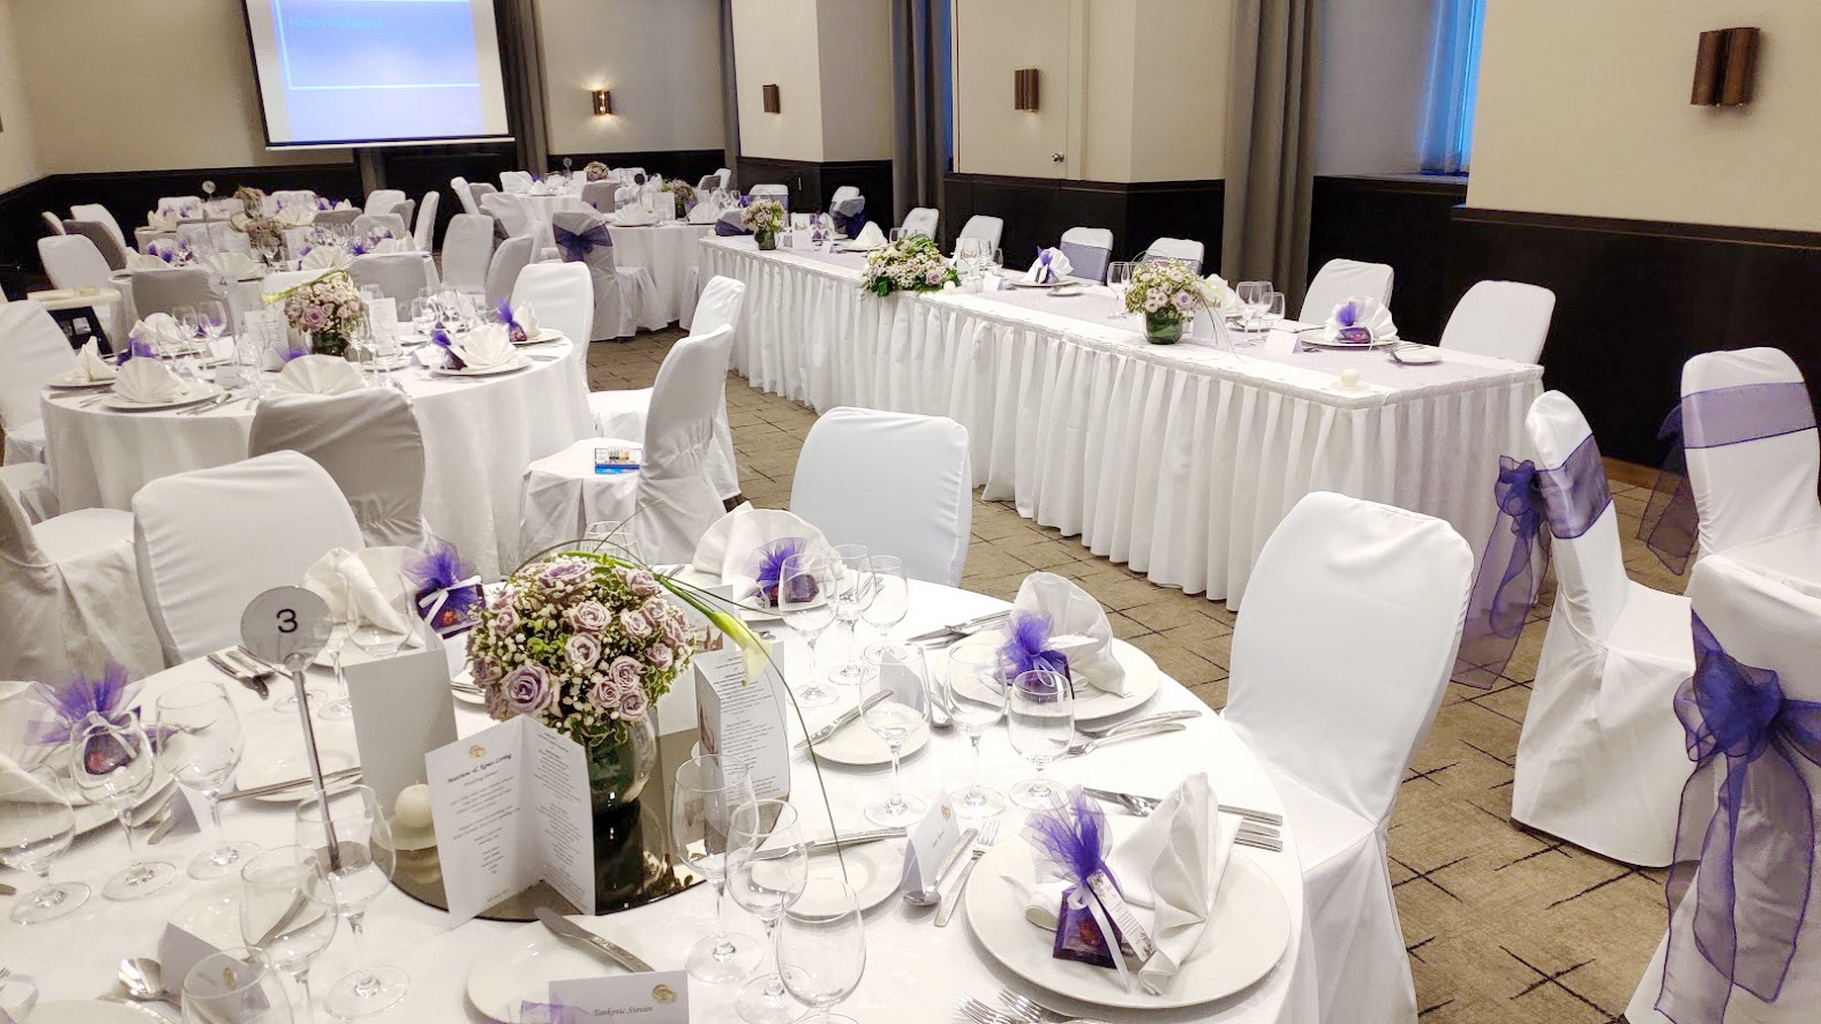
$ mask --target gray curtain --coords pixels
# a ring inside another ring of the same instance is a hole
[[[1307,282],[1309,229],[1313,174],[1317,48],[1316,0],[1240,0],[1235,15],[1232,61],[1221,273],[1231,281],[1267,279],[1286,295],[1287,309],[1299,308]]]
[[[946,164],[946,140],[941,113],[947,100],[942,94],[943,77],[936,62],[949,59],[937,44],[942,35],[938,19],[946,17],[947,0],[891,0],[894,96],[893,197],[897,221],[915,206],[940,207],[941,176]]]
[[[548,166],[549,159],[545,98],[542,84],[545,80],[536,0],[503,0],[500,7],[502,41],[505,47],[507,99],[510,119],[515,135],[518,167],[541,174]]]
[[[732,184],[736,188],[740,187],[737,177],[741,150],[733,7],[733,0],[720,0],[720,17],[721,55],[723,86],[723,110],[724,156],[725,166],[734,171],[736,178]]]

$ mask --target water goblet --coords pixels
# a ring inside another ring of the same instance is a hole
[[[182,982],[181,997],[184,1024],[290,1024],[294,1019],[277,971],[271,962],[258,950],[239,947],[212,953],[196,963]]]
[[[153,791],[157,781],[157,763],[152,747],[137,719],[130,714],[113,723],[95,712],[71,731],[70,776],[75,789],[91,801],[113,811],[126,839],[130,865],[105,882],[101,892],[105,898],[122,901],[137,899],[162,890],[176,878],[177,868],[166,861],[141,861],[135,839],[134,809]]]
[[[780,568],[777,603],[780,614],[786,624],[804,640],[809,658],[807,683],[795,693],[799,705],[810,707],[826,705],[834,701],[834,692],[822,686],[817,661],[817,639],[834,622],[835,608],[830,591],[835,574],[833,561],[825,556],[809,554],[797,554],[786,557]]]
[[[903,793],[900,769],[900,757],[903,745],[912,733],[928,725],[927,669],[921,647],[884,643],[869,647],[863,655],[864,665],[861,687],[861,703],[864,723],[886,743],[891,754],[892,790],[889,795],[870,802],[863,809],[868,820],[887,826],[905,825],[927,811],[927,801]]]
[[[991,818],[1005,809],[1005,796],[981,783],[981,746],[984,734],[1004,717],[1007,699],[1007,690],[997,641],[978,634],[949,648],[941,689],[944,709],[971,741],[973,759],[972,782],[955,795],[954,807],[957,814],[966,818]]]
[[[275,968],[289,975],[298,992],[302,1020],[313,1021],[308,975],[314,961],[328,947],[336,931],[337,917],[334,900],[317,870],[313,851],[305,846],[290,845],[264,851],[248,862],[241,870],[242,883],[239,916],[242,940],[262,953]]]
[[[1106,284],[1115,298],[1119,316],[1130,315],[1125,312],[1126,297],[1130,289],[1130,280],[1136,264],[1129,261],[1115,261],[1108,264]]]
[[[1274,328],[1285,319],[1285,296],[1282,292],[1272,291],[1267,293],[1259,317],[1261,328],[1268,331]]]
[[[797,903],[786,912],[780,927],[779,960],[781,977],[791,995],[817,1012],[814,1024],[856,1024],[851,1017],[831,1014],[832,1009],[855,991],[864,975],[867,957],[864,924],[853,890],[842,880],[831,877],[809,878]]]
[[[1010,792],[1013,802],[1028,809],[1042,810],[1053,806],[1062,800],[1062,792],[1042,775],[1043,768],[1065,754],[1074,735],[1074,703],[1070,680],[1065,674],[1039,669],[1018,674],[1008,685],[1006,712],[1012,746],[1037,768],[1037,777],[1017,783]]]
[[[908,583],[901,558],[897,556],[873,554],[869,556],[873,593],[862,612],[862,619],[878,631],[880,641],[887,639],[891,630],[901,623],[908,613],[909,599]]]
[[[735,903],[761,920],[775,960],[773,969],[747,983],[740,992],[735,1003],[739,1016],[751,1024],[790,1024],[800,1018],[803,1008],[790,997],[776,968],[777,926],[784,912],[798,899],[807,881],[807,850],[802,838],[796,809],[783,800],[755,800],[736,809],[729,829],[728,886]]]
[[[358,648],[374,660],[390,658],[415,637],[419,620],[414,606],[416,587],[405,574],[394,574],[371,581],[379,586],[378,602],[391,612],[391,621],[385,621],[372,614],[358,615],[350,637]],[[347,584],[350,596],[355,592],[356,581],[350,577]]]
[[[348,1020],[381,1012],[404,998],[410,988],[410,976],[398,967],[370,965],[363,922],[369,906],[387,890],[397,860],[389,825],[371,787],[354,786],[329,794],[326,802],[313,795],[296,807],[295,828],[298,845],[306,846],[338,914],[353,935],[356,962],[364,965],[335,982],[323,1002],[330,1015]]]
[[[727,858],[734,810],[753,801],[753,792],[746,770],[715,755],[701,755],[679,765],[671,795],[670,833],[672,849],[680,860],[707,878],[715,894],[715,932],[691,946],[684,965],[691,977],[709,984],[731,983],[746,978],[764,956],[761,947],[752,937],[727,931],[725,920],[725,901],[727,882]]]
[[[1235,287],[1235,296],[1239,304],[1240,324],[1241,330],[1250,331],[1254,329],[1259,311],[1264,307],[1266,297],[1270,291],[1270,283],[1265,281],[1241,281]]]
[[[859,656],[858,623],[864,609],[873,597],[872,577],[867,549],[863,545],[844,544],[834,546],[833,576],[830,581],[828,592],[837,620],[847,627],[848,641],[848,656],[846,661],[830,673],[829,678],[837,684],[854,685],[860,681],[862,670]]]
[[[222,826],[219,798],[240,764],[244,742],[239,716],[223,687],[210,679],[183,683],[159,694],[155,707],[154,733],[161,737],[157,749],[157,762],[184,787],[197,791],[206,799],[217,840],[215,847],[197,855],[187,867],[192,878],[207,879],[236,873],[244,862],[259,851],[258,845],[247,841],[229,841]]]
[[[0,864],[39,875],[42,885],[39,889],[19,895],[8,917],[16,924],[32,924],[52,920],[71,913],[86,903],[91,893],[89,886],[76,882],[52,883],[49,876],[53,859],[68,848],[74,835],[75,819],[70,800],[55,772],[44,768],[0,774]]]

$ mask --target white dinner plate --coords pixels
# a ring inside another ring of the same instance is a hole
[[[1005,279],[1007,285],[1014,288],[1045,290],[1052,290],[1078,286],[1077,282],[1069,280],[1063,280],[1044,283],[1031,282],[1020,276]]]
[[[171,1018],[163,1016],[151,1009],[130,1003],[72,1000],[58,1000],[38,1003],[29,1018],[30,1024],[147,1024],[151,1022],[170,1024]]]
[[[1401,339],[1395,338],[1376,339],[1368,343],[1355,343],[1328,339],[1318,330],[1313,330],[1301,335],[1301,343],[1306,346],[1330,349],[1347,350],[1364,350],[1384,348],[1403,343]]]
[[[1442,361],[1442,353],[1439,347],[1428,345],[1416,344],[1401,348],[1395,347],[1390,350],[1391,357],[1394,362],[1411,365],[1434,364]]]
[[[243,790],[310,777],[310,767],[307,756],[301,751],[271,756],[252,756],[243,763],[236,775],[236,788]],[[325,774],[353,767],[358,763],[354,755],[344,750],[324,747],[320,752],[321,765]],[[252,798],[265,803],[295,803],[312,796],[314,792],[312,787],[299,787],[294,789]],[[340,783],[328,782],[329,791],[336,792],[360,784],[360,779],[351,779]]]
[[[45,382],[47,387],[57,390],[90,390],[111,387],[114,381],[91,381],[81,370],[72,370],[52,377]]]
[[[595,978],[628,972],[572,942],[552,934],[540,923],[532,922],[514,930],[480,957],[468,977],[466,991],[470,1004],[491,1019],[513,1024],[519,1021],[518,1011],[521,1001],[547,1002],[549,984],[554,981]],[[614,927],[611,917],[571,916],[570,921],[603,936],[649,962],[654,961],[652,934],[633,935],[624,927]],[[671,965],[654,963],[661,971]]]
[[[183,397],[167,401],[146,403],[134,401],[118,394],[110,394],[101,403],[105,408],[124,412],[165,410],[194,405],[216,398],[223,394],[223,388],[212,383],[196,382],[188,387]]]
[[[863,911],[883,903],[898,892],[902,878],[906,840],[894,839],[847,847],[845,853],[845,880],[855,894],[858,908]],[[812,851],[808,861],[808,878],[843,878],[842,858],[836,855],[836,849],[831,846]],[[804,896],[792,908],[807,913],[836,913],[840,909],[831,902],[822,905]]]
[[[1131,694],[1122,697],[1088,687],[1076,687],[1075,721],[1081,724],[1090,724],[1118,716],[1137,708],[1153,697],[1160,689],[1162,675],[1154,660],[1142,650],[1122,640],[1114,639],[1112,645],[1114,657],[1125,670],[1125,680]]]
[[[1162,995],[1154,996],[1137,986],[1127,992],[1116,971],[1053,957],[1053,934],[1030,923],[1025,916],[1025,888],[1035,879],[1029,844],[1002,840],[981,858],[963,895],[969,924],[989,954],[1018,976],[1053,993],[1101,1006],[1135,1010],[1160,1010],[1195,1006],[1237,993],[1265,976],[1282,957],[1291,932],[1287,903],[1273,879],[1243,851],[1234,850],[1219,886],[1214,913],[1198,944]],[[1137,828],[1135,819],[1111,818],[1116,842]],[[1142,922],[1150,916],[1142,910],[1134,910]]]
[[[115,823],[117,815],[111,808],[101,803],[77,803],[74,798],[72,802],[75,822],[74,835],[82,835]],[[173,799],[183,799],[182,794],[172,794],[177,784],[160,768],[154,779],[153,790],[135,806],[135,811],[155,804],[169,797]],[[134,820],[137,825],[138,819],[136,814]]]
[[[522,342],[514,342],[513,344],[520,347],[541,345],[562,340],[564,336],[562,332],[549,328],[540,328],[538,333]]]
[[[464,377],[478,377],[499,375],[516,371],[531,364],[522,356],[516,356],[509,362],[490,367],[465,367],[461,369],[436,368],[431,370],[432,373],[441,376]]]
[[[883,247],[883,243],[871,245],[861,244],[850,241],[837,244],[836,248],[838,252],[861,253],[871,252]]]
[[[856,767],[873,767],[891,764],[890,747],[860,718],[845,725],[830,737],[815,744],[815,752],[822,761]],[[927,725],[914,730],[905,738],[900,754],[902,760],[922,749],[928,743],[929,731]],[[835,687],[840,695],[839,707],[843,710],[851,706],[853,688]],[[812,732],[834,717],[835,710],[820,709],[831,712],[807,721]]]

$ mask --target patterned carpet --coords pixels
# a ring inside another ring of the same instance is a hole
[[[1390,832],[1391,869],[1424,1024],[1607,1024],[1617,1022],[1664,928],[1662,872],[1634,869],[1508,822],[1512,761],[1548,616],[1548,594],[1524,634],[1506,680],[1484,693],[1453,685],[1405,783]],[[1149,652],[1167,672],[1217,709],[1224,705],[1233,616],[1223,604],[1156,585],[1088,551],[1077,541],[1023,519],[1007,503],[977,501],[965,588],[1010,599],[1027,573],[1043,568],[1078,581],[1108,608],[1116,634]],[[815,413],[729,376],[728,403],[745,495],[761,507],[786,507],[797,452]],[[1609,465],[1630,574],[1648,585],[1680,593],[1684,582],[1664,570],[1633,538],[1651,478],[1635,466]],[[648,387],[677,330],[618,344],[596,344],[590,354],[591,388]]]

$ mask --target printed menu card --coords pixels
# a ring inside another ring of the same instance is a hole
[[[772,650],[773,665],[749,683],[746,678],[741,652],[730,642],[721,650],[699,653],[692,662],[697,708],[701,754],[717,754],[747,769],[758,799],[783,799],[789,796],[791,780],[789,749],[781,674],[783,650],[775,645]]]

